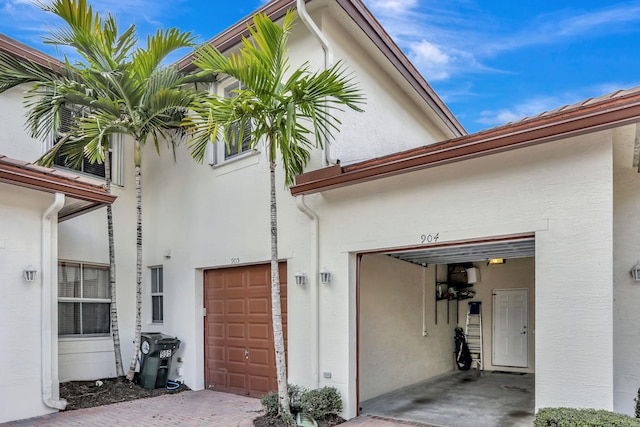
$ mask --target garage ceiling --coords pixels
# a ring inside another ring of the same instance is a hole
[[[444,264],[448,264],[483,261],[493,258],[503,258],[508,259],[530,257],[535,256],[535,240],[532,236],[531,238],[472,244],[465,244],[453,246],[444,246],[440,247],[415,249],[406,251],[392,252],[385,253],[388,255],[409,262],[420,265]]]

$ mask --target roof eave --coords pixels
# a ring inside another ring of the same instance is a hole
[[[548,116],[543,116],[455,139],[343,167],[333,168],[329,171],[316,170],[305,173],[296,178],[296,184],[290,189],[292,195],[313,194],[331,189],[446,164],[547,142],[591,132],[602,130],[640,121],[640,91],[635,91],[632,95],[608,100],[600,103]]]
[[[53,193],[59,192],[71,197],[88,202],[91,204],[104,205],[111,204],[116,200],[116,196],[108,193],[103,189],[95,186],[73,181],[69,179],[51,174],[47,174],[21,167],[7,164],[0,163],[0,182],[4,182],[22,187]]]

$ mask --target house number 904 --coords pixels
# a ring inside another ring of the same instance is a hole
[[[420,236],[420,239],[422,244],[427,243],[433,243],[438,241],[439,237],[439,233],[434,233],[436,234],[424,234]]]
[[[239,264],[240,262],[240,258],[238,257],[233,257],[235,258],[231,258],[231,264],[234,265]]]

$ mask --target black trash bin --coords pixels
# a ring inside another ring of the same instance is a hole
[[[140,349],[141,355],[139,380],[142,387],[147,389],[162,388],[166,387],[171,367],[172,356],[179,347],[181,341],[175,337],[159,333],[153,333],[143,332],[141,335],[141,345]]]

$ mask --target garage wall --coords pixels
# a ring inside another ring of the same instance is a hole
[[[508,259],[505,264],[487,266],[485,262],[474,262],[474,266],[480,270],[480,281],[470,288],[477,292],[473,299],[460,301],[459,324],[464,328],[466,321],[466,314],[469,301],[482,301],[483,339],[483,353],[485,370],[497,370],[515,372],[535,372],[535,258],[523,258],[519,259]],[[528,368],[521,368],[498,366],[492,365],[492,347],[493,305],[492,290],[497,289],[517,289],[528,289],[527,299],[528,303],[528,336],[529,364]]]
[[[426,268],[383,255],[365,255],[362,259],[360,273],[359,378],[361,402],[398,388],[447,372],[453,368],[453,338],[455,325],[454,318],[448,325],[446,319],[446,300],[439,303],[439,323],[435,325],[434,309],[435,303],[435,287],[434,266]],[[427,335],[423,337],[424,325],[425,319]]]

